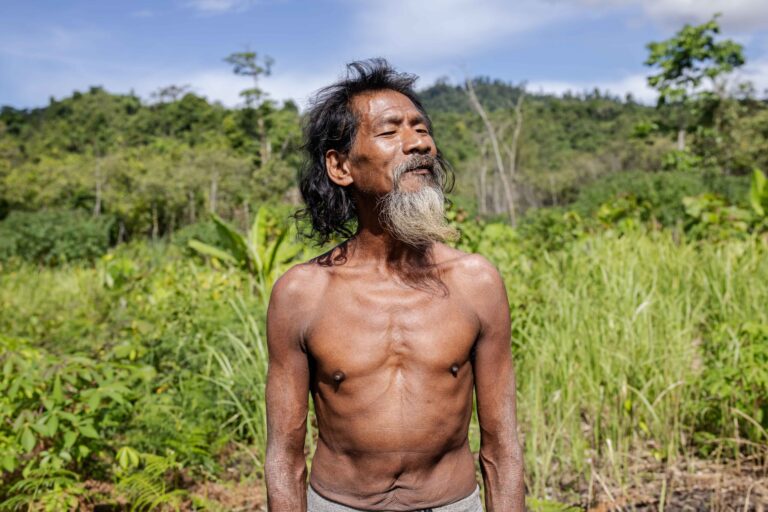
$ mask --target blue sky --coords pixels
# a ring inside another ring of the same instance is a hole
[[[722,12],[723,34],[745,45],[748,63],[738,78],[752,80],[760,91],[768,89],[768,0],[419,0],[315,0],[137,0],[133,1],[53,0],[0,0],[0,104],[18,107],[44,106],[50,96],[60,98],[95,84],[114,92],[134,91],[145,98],[164,85],[189,85],[193,91],[228,105],[238,104],[238,91],[250,85],[248,81],[233,74],[223,58],[230,53],[248,48],[274,58],[273,74],[260,84],[276,100],[291,98],[303,105],[313,91],[340,76],[347,61],[373,56],[385,56],[399,69],[420,74],[422,87],[445,75],[455,83],[467,75],[485,75],[513,82],[527,81],[529,89],[553,92],[599,88],[652,101],[654,96],[645,84],[645,43],[670,37],[684,22],[702,23],[715,12]]]

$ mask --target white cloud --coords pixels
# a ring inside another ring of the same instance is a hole
[[[677,27],[684,23],[701,23],[707,21],[716,13],[723,13],[719,23],[724,30],[735,31],[763,30],[768,24],[768,0],[557,0],[565,4],[574,2],[593,7],[637,7],[649,19],[666,27]]]
[[[768,93],[768,57],[764,57],[747,64],[735,76],[738,81],[751,81],[759,97],[765,97]]]
[[[495,44],[543,27],[551,26],[567,19],[574,24],[580,18],[605,16],[617,9],[638,9],[642,17],[666,28],[677,28],[683,23],[700,23],[708,20],[716,13],[722,13],[720,24],[726,32],[746,32],[763,29],[768,25],[768,0],[517,0],[513,2],[505,0],[392,0],[382,2],[370,0],[347,0],[347,4],[354,10],[354,28],[350,38],[358,55],[381,55],[409,63],[445,58],[456,60],[468,58]]]
[[[700,23],[708,20],[716,13],[722,13],[720,24],[725,30],[757,30],[764,29],[768,23],[768,1],[764,0],[644,0],[639,3],[647,15],[654,20],[676,25],[687,22]]]
[[[513,3],[503,0],[424,0],[417,2],[406,0],[391,0],[383,2],[366,1],[350,4],[357,7],[355,34],[360,42],[359,51],[367,55],[382,55],[388,57],[395,57],[400,61],[415,62],[444,57],[462,57],[471,55],[502,39],[517,35],[566,17],[572,9],[566,5],[555,6],[547,0],[519,0]]]
[[[242,103],[242,99],[239,95],[240,91],[252,86],[250,80],[236,75],[226,70],[213,69],[186,73],[178,73],[161,77],[153,77],[146,83],[153,88],[142,88],[136,90],[143,96],[148,96],[149,92],[157,89],[160,84],[191,84],[192,91],[205,97],[212,101],[219,101],[224,105],[232,107]],[[316,90],[334,81],[336,77],[333,73],[325,72],[318,73],[302,72],[277,73],[260,80],[259,86],[268,94],[268,98],[278,101],[292,99],[303,109],[306,105],[308,100]]]
[[[253,0],[187,0],[186,5],[201,12],[210,14],[221,13],[232,11],[241,11],[246,9],[254,3]]]
[[[614,95],[623,96],[630,92],[635,100],[647,104],[654,104],[658,96],[655,90],[648,86],[646,79],[646,74],[645,73],[630,74],[616,80],[577,81],[533,80],[528,83],[528,89],[533,92],[541,92],[561,95],[566,92],[577,93],[593,90],[597,87],[601,92],[607,91]],[[734,89],[735,85],[746,81],[751,82],[758,97],[764,97],[768,92],[768,56],[750,62],[728,78],[729,89]]]
[[[93,86],[101,86],[113,93],[124,93],[133,92],[145,100],[150,100],[153,93],[164,87],[172,85],[188,86],[190,91],[205,97],[210,101],[217,101],[228,107],[240,106],[243,102],[239,92],[252,86],[250,79],[238,76],[226,69],[178,70],[165,70],[158,72],[150,70],[115,68],[90,64],[64,67],[56,71],[24,70],[24,87],[18,87],[16,92],[22,105],[41,106],[49,97],[62,98],[69,96],[76,90],[84,91]],[[306,107],[307,101],[316,90],[334,81],[336,77],[333,73],[288,72],[267,77],[260,81],[259,86],[268,94],[268,98],[277,101],[292,99],[302,108]]]

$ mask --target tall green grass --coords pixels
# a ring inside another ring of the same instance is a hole
[[[534,254],[517,246],[518,242],[484,234],[494,251],[486,251],[501,270],[508,289],[513,330],[512,349],[517,368],[519,428],[525,444],[527,482],[532,496],[563,498],[563,488],[579,495],[586,486],[620,489],[643,477],[636,470],[637,461],[673,462],[687,456],[732,457],[747,453],[765,456],[768,434],[768,251],[764,242],[752,240],[700,244],[676,241],[670,233],[638,232],[619,237],[608,232],[567,245],[564,250]],[[266,443],[265,385],[267,366],[264,313],[238,274],[156,256],[127,254],[107,258],[96,268],[75,265],[43,270],[29,265],[4,270],[0,276],[0,337],[21,339],[59,354],[88,352],[91,356],[131,364],[152,364],[159,372],[151,393],[138,402],[135,416],[114,441],[114,451],[124,445],[160,455],[170,446],[188,468],[200,464],[215,471],[214,452],[232,439],[252,454],[257,477],[260,472]],[[475,421],[470,427],[470,446],[477,450],[479,430]],[[314,433],[310,427],[307,435],[308,457],[313,453]],[[201,432],[201,442],[189,447],[195,428]],[[169,422],[164,407],[179,421]]]
[[[566,252],[544,253],[535,259],[512,262],[505,274],[513,310],[513,347],[518,373],[519,413],[526,449],[527,476],[534,495],[544,497],[553,486],[583,483],[586,478],[621,485],[632,484],[632,462],[645,456],[668,462],[688,452],[695,429],[719,427],[699,424],[700,400],[709,391],[701,387],[705,345],[723,323],[736,327],[746,322],[768,324],[768,260],[764,246],[754,242],[732,242],[721,245],[678,244],[666,234],[637,234],[621,238],[593,237]],[[739,421],[734,412],[728,419]]]
[[[613,488],[632,485],[639,476],[633,470],[634,463],[645,458],[669,463],[692,452],[696,429],[716,431],[724,425],[703,425],[700,415],[709,397],[704,383],[707,344],[726,324],[734,329],[748,322],[768,324],[768,260],[765,247],[753,241],[711,245],[680,244],[665,234],[639,233],[619,238],[608,236],[591,238],[565,252],[543,253],[531,259],[516,252],[510,259],[495,262],[502,268],[512,306],[513,348],[517,369],[521,433],[525,443],[528,485],[534,496],[545,497],[555,488],[582,489],[587,481]],[[266,358],[258,320],[240,309],[246,335],[229,337],[236,349],[229,358],[217,353],[216,358],[230,381],[222,381],[239,413],[232,419],[239,429],[250,429],[252,438],[263,447],[265,428],[263,393]],[[722,423],[750,422],[730,409]],[[479,430],[474,422],[470,430],[471,445],[477,447]],[[248,390],[247,400],[235,390]]]

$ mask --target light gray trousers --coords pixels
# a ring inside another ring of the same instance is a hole
[[[435,508],[421,509],[413,512],[483,512],[481,503],[479,486],[472,494],[456,502]],[[307,491],[307,508],[308,512],[361,512],[361,510],[349,507],[329,500],[317,494],[310,485]]]

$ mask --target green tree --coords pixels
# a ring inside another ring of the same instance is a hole
[[[267,132],[267,119],[274,109],[273,102],[264,99],[266,94],[259,86],[259,81],[262,76],[269,76],[274,61],[270,56],[265,56],[260,59],[255,51],[246,51],[232,53],[223,60],[233,66],[233,72],[239,76],[250,77],[253,83],[252,87],[242,90],[239,95],[244,98],[246,107],[241,111],[240,116],[241,125],[244,130],[257,143],[259,158],[258,166],[265,166],[271,158],[271,142]]]
[[[721,80],[724,76],[745,63],[742,46],[731,40],[716,41],[715,37],[721,32],[717,20],[719,15],[715,15],[711,20],[701,25],[693,26],[687,24],[671,38],[658,42],[652,42],[647,45],[650,55],[644,64],[657,68],[658,73],[648,77],[648,84],[659,92],[658,107],[670,111],[678,134],[678,150],[683,151],[685,147],[685,135],[697,121],[707,117],[705,111],[712,108],[712,95],[724,90]]]

